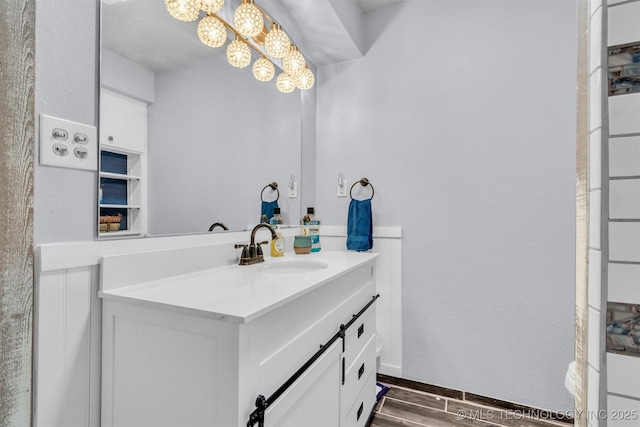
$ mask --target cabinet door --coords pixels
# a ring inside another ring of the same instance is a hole
[[[302,426],[309,427],[339,426],[339,400],[341,349],[341,340],[338,340],[273,404],[265,411],[265,427],[298,427]]]
[[[106,148],[110,147],[133,151],[141,153],[145,151],[147,131],[147,109],[146,104],[108,90],[102,89],[100,100],[100,143],[102,147]]]

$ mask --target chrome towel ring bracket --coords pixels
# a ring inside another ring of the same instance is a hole
[[[273,183],[268,184],[263,188],[261,192],[261,196],[260,196],[262,201],[266,201],[264,199],[264,192],[267,188],[271,188],[271,190],[276,192],[276,202],[279,198],[279,193],[278,184],[275,182],[271,182]]]
[[[363,187],[370,186],[371,188],[371,196],[369,200],[373,199],[375,191],[373,186],[369,181],[367,178],[363,177],[363,178],[353,184],[350,189],[350,196],[352,200],[353,198],[353,194],[352,196],[353,188],[359,183]]]

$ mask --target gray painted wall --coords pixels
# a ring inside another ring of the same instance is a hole
[[[97,51],[98,39],[97,28],[98,0],[36,0],[36,83],[35,100],[37,141],[39,117],[41,113],[91,125],[97,125],[97,84],[98,62]],[[34,244],[93,240],[96,235],[97,207],[97,172],[43,166],[39,164],[39,146],[36,142],[34,161]]]
[[[575,41],[575,5],[568,1],[544,2],[458,2],[416,2],[366,15],[369,50],[365,58],[320,69],[318,75],[317,212],[325,224],[346,224],[347,199],[335,199],[335,181],[340,171],[351,181],[367,175],[375,186],[374,221],[376,226],[403,226],[404,377],[550,409],[568,410],[573,404],[563,385],[564,370],[573,356],[574,251]],[[96,0],[37,0],[36,63],[36,111],[95,125],[97,92]],[[93,240],[95,233],[96,173],[46,167],[35,165],[35,244]]]
[[[349,199],[336,198],[336,179],[341,171],[351,183],[366,175],[376,188],[373,204],[374,225],[403,227],[403,377],[553,410],[572,410],[574,401],[563,385],[567,365],[574,357],[575,143],[576,19],[574,2],[440,1],[415,1],[366,15],[366,36],[370,45],[364,59],[319,68],[316,214],[328,225],[346,225]]]
[[[100,86],[139,100],[148,104],[154,102],[155,98],[155,76],[153,72],[131,61],[104,48],[100,50],[101,57],[100,60]]]

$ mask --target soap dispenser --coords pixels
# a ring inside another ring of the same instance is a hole
[[[285,249],[285,240],[282,234],[278,231],[276,231],[276,238],[271,240],[271,244],[270,248],[272,257],[280,257],[284,255]]]

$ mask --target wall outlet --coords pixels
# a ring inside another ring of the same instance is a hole
[[[40,114],[40,130],[39,134],[40,152],[40,164],[52,166],[97,171],[98,161],[98,155],[97,132],[96,127]]]

